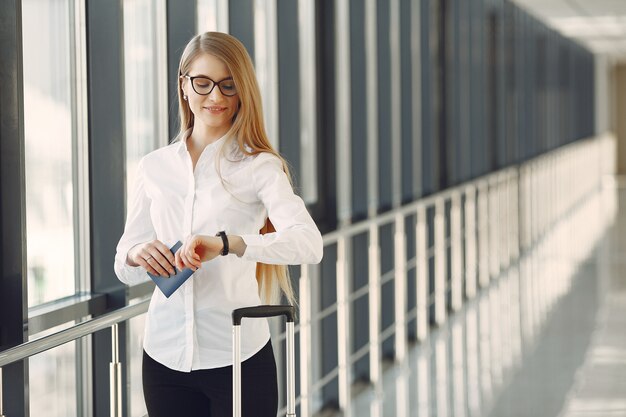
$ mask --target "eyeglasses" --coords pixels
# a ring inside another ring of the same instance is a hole
[[[229,97],[236,95],[238,93],[234,82],[232,78],[227,78],[217,82],[207,77],[201,76],[197,76],[181,75],[181,77],[187,78],[190,82],[194,91],[200,95],[209,95],[213,90],[216,85],[217,85],[222,95]]]

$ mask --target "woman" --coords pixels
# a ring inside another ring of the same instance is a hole
[[[158,289],[153,293],[146,321],[143,364],[143,388],[149,416],[232,416],[232,332],[231,311],[237,307],[257,305],[275,298],[279,288],[292,303],[293,295],[285,264],[318,263],[322,256],[322,239],[302,200],[293,193],[286,163],[271,146],[264,128],[260,94],[250,57],[241,42],[226,33],[209,32],[193,38],[185,48],[180,61],[178,82],[180,133],[172,143],[145,156],[139,164],[136,185],[131,196],[125,229],[117,248],[115,271],[120,280],[130,285],[144,281],[148,273],[169,277],[175,269],[191,268],[195,273],[167,299]],[[244,416],[275,417],[277,412],[276,368],[266,320],[251,320],[242,322],[242,411]],[[169,249],[180,240],[183,246],[173,255]]]

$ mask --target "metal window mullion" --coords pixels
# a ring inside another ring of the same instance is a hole
[[[508,272],[506,279],[502,281],[500,289],[501,291],[501,301],[500,305],[502,310],[501,329],[502,359],[502,373],[504,377],[510,375],[513,361],[512,338],[512,331],[514,327],[513,319],[511,314],[514,301],[511,297],[512,274]]]
[[[390,72],[391,78],[390,82],[391,108],[391,154],[393,162],[391,166],[392,186],[392,204],[394,208],[400,207],[402,200],[402,159],[401,154],[402,150],[401,123],[401,110],[402,104],[401,99],[401,79],[400,42],[400,5],[399,0],[389,0],[390,14],[389,40],[390,42]]]
[[[216,0],[217,26],[217,31],[228,33],[230,31],[229,24],[229,0]]]
[[[476,304],[471,304],[465,317],[466,332],[465,337],[467,361],[467,379],[468,383],[467,402],[469,412],[471,416],[478,416],[482,415],[481,404],[480,386],[479,359],[479,338],[477,320]]]
[[[380,281],[381,277],[380,270],[380,253],[379,230],[377,224],[372,224],[369,231],[369,245],[368,252],[369,258],[368,262],[369,310],[370,363],[370,380],[375,387],[379,388],[382,381],[381,354],[381,342],[380,338],[381,326],[381,286]]]
[[[453,404],[453,415],[456,417],[465,417],[466,415],[467,406],[465,392],[465,363],[464,356],[466,352],[463,339],[463,326],[457,321],[452,327],[451,332],[452,354],[452,362],[451,366],[452,370],[452,395],[454,399]]]
[[[335,90],[336,106],[336,164],[338,168],[337,177],[337,206],[339,225],[349,224],[352,216],[351,211],[351,184],[352,173],[351,162],[351,137],[350,64],[350,23],[349,0],[336,0],[335,5],[335,27],[334,25],[336,43],[335,54],[335,73],[337,86]]]
[[[445,218],[445,199],[439,198],[435,204],[435,216],[434,220],[435,242],[435,290],[435,321],[437,325],[442,325],[446,319],[446,273]]]
[[[90,218],[89,200],[89,154],[88,150],[89,142],[88,137],[89,133],[87,67],[86,34],[87,29],[86,6],[84,1],[70,2],[70,21],[74,23],[70,43],[72,79],[76,81],[70,84],[72,91],[72,112],[73,116],[72,131],[73,150],[72,155],[73,166],[72,173],[74,187],[73,199],[76,215],[74,219],[74,244],[75,284],[76,292],[89,292],[91,288]],[[77,382],[76,399],[77,403],[76,408],[80,415],[88,417],[93,414],[92,404],[93,386],[92,379],[91,338],[82,338],[76,342],[75,366]]]
[[[431,387],[431,381],[429,369],[430,356],[431,354],[430,349],[426,348],[420,350],[420,353],[418,354],[416,367],[417,373],[416,377],[417,381],[417,416],[430,416],[430,396],[429,387]]]
[[[490,278],[489,273],[489,223],[488,200],[488,193],[489,188],[488,183],[484,182],[479,185],[478,196],[478,246],[479,250],[478,257],[478,282],[481,287],[485,287],[489,282]]]
[[[70,31],[71,72],[72,79],[76,80],[75,83],[70,83],[72,98],[71,102],[73,119],[72,128],[72,176],[75,186],[73,195],[74,199],[74,206],[77,214],[74,218],[74,244],[75,282],[76,292],[90,292],[90,263],[89,188],[88,119],[86,49],[86,18],[84,1],[70,2],[70,21],[74,23],[73,31]]]
[[[122,367],[120,362],[119,347],[119,333],[118,324],[116,323],[111,328],[111,348],[112,354],[109,368],[110,370],[109,378],[110,388],[109,394],[110,406],[110,417],[122,417]]]
[[[416,291],[417,327],[416,332],[418,341],[423,342],[428,337],[428,276],[429,272],[428,253],[428,232],[425,206],[420,206],[417,211],[416,224],[415,230],[416,240]]]
[[[318,200],[317,162],[317,121],[316,117],[317,101],[316,93],[317,89],[315,71],[317,61],[316,56],[316,31],[315,27],[316,3],[309,0],[300,0],[298,4],[298,18],[300,23],[299,50],[300,63],[301,117],[301,153],[307,157],[301,158],[301,174],[303,181],[303,197],[306,202],[314,202]]]
[[[488,228],[488,241],[489,248],[488,252],[489,272],[490,278],[494,279],[498,276],[500,268],[500,255],[501,249],[499,246],[499,239],[501,226],[500,211],[498,206],[500,189],[500,182],[496,179],[490,185],[490,190],[488,199],[489,209],[488,207],[489,217],[489,221],[485,224]]]
[[[370,406],[372,417],[383,417],[383,396],[384,394],[382,372],[382,366],[381,315],[381,255],[379,235],[379,229],[377,223],[372,223],[369,232],[368,263],[368,286],[369,298],[368,302],[369,312],[369,335],[370,339],[369,366],[369,372],[370,378],[373,388],[373,398]]]
[[[463,298],[462,277],[463,273],[462,254],[461,205],[461,196],[459,192],[455,192],[452,196],[451,201],[450,223],[451,243],[451,275],[452,279],[451,286],[451,306],[454,311],[460,310],[462,304]]]
[[[528,251],[532,244],[532,185],[531,181],[532,179],[529,167],[523,167],[523,179],[522,206],[524,211],[523,214],[523,250]]]
[[[519,182],[520,178],[517,170],[512,175],[510,180],[511,186],[509,189],[509,193],[511,216],[509,217],[510,225],[512,232],[510,235],[510,249],[511,263],[517,262],[520,252],[519,244],[520,240],[520,225],[519,190]]]
[[[435,365],[436,379],[435,392],[437,416],[448,416],[448,365],[447,338],[449,337],[446,331],[438,334],[435,344]]]
[[[394,281],[395,301],[394,307],[395,311],[395,357],[397,362],[400,363],[405,359],[408,347],[407,342],[406,312],[407,298],[406,252],[406,242],[404,216],[399,212],[395,218],[394,251],[394,265],[395,277]]]
[[[411,371],[407,363],[403,363],[398,366],[399,369],[396,371],[395,380],[395,397],[396,411],[395,416],[400,417],[408,417],[413,414],[410,413],[411,393],[409,389],[409,379]]]
[[[351,374],[351,338],[350,303],[349,299],[350,289],[350,263],[349,259],[351,259],[350,237],[346,236],[342,236],[338,241],[337,246],[337,269],[336,273],[337,279],[336,283],[337,287],[337,337],[339,400],[339,407],[345,413],[349,412],[351,397],[351,385],[352,381]]]
[[[278,150],[280,142],[279,116],[278,67],[278,33],[277,0],[255,0],[254,7],[255,54],[254,59],[256,72],[263,101],[263,107],[265,118],[267,134],[273,147]]]
[[[310,417],[313,413],[311,397],[311,390],[313,385],[312,374],[312,340],[311,323],[312,311],[311,304],[312,300],[311,293],[311,277],[309,271],[314,266],[308,265],[302,265],[299,281],[299,296],[300,300],[299,311],[300,343],[300,409],[301,417]]]
[[[502,323],[501,298],[502,286],[502,282],[500,279],[497,284],[490,289],[489,300],[490,317],[488,330],[490,340],[491,362],[491,369],[492,385],[494,392],[498,392],[502,381],[502,346],[501,331],[500,327]]]
[[[491,345],[489,329],[490,329],[489,310],[489,297],[479,299],[478,333],[479,339],[480,365],[480,384],[482,393],[482,397],[488,405],[492,399],[492,383],[491,366],[492,362],[491,357]]]
[[[533,210],[535,198],[534,191],[534,182],[533,167],[532,162],[526,169],[526,195],[525,193],[526,202],[525,207],[526,205],[527,213],[526,217],[527,223],[527,231],[526,250],[530,250],[534,241],[534,232],[535,228],[533,222],[534,224],[534,212]]]
[[[499,217],[501,223],[499,236],[498,236],[500,244],[499,270],[502,271],[508,266],[509,258],[509,240],[508,238],[511,234],[511,230],[509,226],[509,212],[508,199],[509,185],[504,172],[501,177],[500,190],[498,197]]]
[[[514,368],[518,368],[521,362],[523,349],[522,349],[521,308],[520,276],[519,268],[514,268],[511,272],[511,289],[512,311],[512,327],[511,331],[512,337],[512,344],[513,356],[512,365]]]
[[[376,0],[365,0],[365,34],[366,48],[365,52],[366,66],[365,70],[366,78],[366,87],[367,101],[366,105],[367,121],[367,169],[368,213],[369,217],[375,217],[377,213],[379,196],[378,183],[378,177],[379,173],[378,164],[378,91],[377,30],[377,9]]]
[[[471,186],[466,189],[465,196],[465,261],[465,288],[466,296],[471,299],[476,295],[477,287],[477,280],[478,258],[477,244],[476,207],[476,191],[475,187]]]
[[[314,274],[309,277],[309,287],[310,291],[309,295],[310,301],[309,305],[310,315],[310,344],[311,348],[310,353],[312,366],[309,370],[311,384],[309,398],[311,410],[316,410],[322,407],[322,393],[320,389],[320,382],[324,377],[322,370],[322,359],[323,349],[322,347],[321,324],[324,317],[320,315],[320,310],[322,305],[321,284],[321,266],[317,266],[313,270],[309,269],[309,273]]]

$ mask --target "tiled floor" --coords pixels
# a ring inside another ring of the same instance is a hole
[[[345,415],[361,417],[428,417],[603,417],[626,416],[626,190],[607,187],[581,205],[513,268],[494,281],[443,326],[432,332],[427,342],[412,349],[407,361],[388,370],[380,387],[375,387],[358,395]]]

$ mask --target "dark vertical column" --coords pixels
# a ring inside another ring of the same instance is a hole
[[[427,195],[433,192],[432,157],[432,137],[433,133],[432,120],[432,113],[431,74],[432,74],[430,54],[430,0],[425,0],[420,3],[420,34],[421,76],[422,93],[421,97],[422,107],[421,105],[422,116],[421,120],[422,124],[422,157],[420,163],[422,167],[422,185],[423,195]]]
[[[496,101],[497,105],[496,122],[496,139],[498,146],[496,157],[496,166],[501,169],[507,165],[507,160],[506,156],[507,152],[506,117],[507,117],[506,104],[506,81],[509,76],[505,66],[506,56],[506,50],[505,48],[507,24],[505,12],[505,6],[502,0],[497,0],[495,8],[498,23],[496,26],[496,72],[498,75],[496,82]]]
[[[21,0],[0,0],[0,86],[0,168],[0,351],[21,344],[27,340],[27,280],[25,185],[24,124],[23,115],[23,86],[21,24]],[[8,416],[25,416],[29,415],[27,390],[28,384],[28,366],[26,361],[3,367],[2,396],[4,400],[4,413]]]
[[[393,196],[392,173],[392,153],[391,120],[391,85],[390,22],[390,0],[377,0],[377,28],[378,90],[378,190],[379,197],[378,211],[382,212],[391,209]]]
[[[436,133],[433,137],[437,164],[435,171],[437,179],[435,183],[435,191],[439,191],[445,188],[448,182],[446,143],[448,129],[447,122],[447,114],[446,110],[448,86],[446,80],[446,10],[448,6],[446,0],[437,0],[431,4],[431,9],[433,25],[431,28],[431,41],[435,41],[432,47],[433,61],[434,67],[433,71],[434,89],[434,121],[433,123],[436,128]]]
[[[413,170],[414,164],[419,162],[413,160],[414,153],[413,148],[418,145],[413,141],[422,139],[413,137],[413,92],[411,52],[411,0],[401,0],[400,5],[400,26],[401,92],[401,149],[402,159],[401,163],[402,175],[401,194],[402,192],[402,204],[408,203],[418,198],[414,193],[414,183],[416,180],[413,176]]]
[[[326,231],[334,230],[337,225],[337,188],[335,148],[336,137],[335,68],[335,0],[319,0],[316,4],[317,60],[317,97],[318,123],[317,127],[318,137],[318,170],[320,189],[320,212],[316,219],[320,227]],[[320,326],[321,339],[318,347],[321,351],[320,363],[316,364],[320,373],[325,374],[337,366],[336,344],[337,336],[337,314],[333,313],[321,321]],[[337,245],[331,245],[324,248],[324,257],[321,263],[319,311],[336,302],[336,275]],[[338,408],[338,381],[335,377],[331,382],[322,389],[321,400],[326,407]]]
[[[459,178],[461,182],[471,179],[470,164],[470,150],[471,146],[470,142],[471,132],[470,118],[471,106],[470,98],[471,75],[472,71],[470,57],[471,44],[470,33],[470,4],[466,1],[459,1],[458,5],[459,9],[459,72],[459,135]]]
[[[90,198],[92,290],[97,293],[106,293],[108,310],[125,306],[125,286],[116,277],[113,270],[115,248],[123,230],[125,214],[125,157],[123,75],[123,16],[122,3],[103,0],[94,0],[87,3],[87,47],[89,135]],[[109,363],[111,359],[111,342],[110,331],[106,330],[93,334],[93,380],[94,416],[99,417],[109,416]],[[120,326],[120,361],[126,362],[125,326]],[[123,386],[126,385],[126,375],[123,375]],[[124,390],[123,397],[124,404],[127,400]]]
[[[445,77],[442,90],[442,95],[444,102],[444,116],[442,122],[442,152],[445,170],[442,187],[446,188],[459,183],[459,160],[461,156],[459,152],[460,148],[459,137],[459,107],[460,103],[459,84],[459,6],[458,0],[445,0],[442,12],[443,60]]]
[[[350,58],[351,62],[350,69],[351,93],[351,137],[352,199],[352,220],[356,221],[367,217],[368,211],[368,190],[367,159],[367,100],[366,67],[365,8],[365,3],[361,0],[350,0]],[[384,83],[388,86],[389,82]]]
[[[470,99],[471,104],[470,115],[470,168],[471,176],[474,177],[481,175],[484,171],[483,156],[485,152],[483,124],[484,117],[483,108],[484,93],[483,76],[484,69],[483,62],[483,39],[482,32],[483,28],[482,13],[482,0],[470,2],[470,60],[471,64]]]
[[[317,224],[323,232],[335,229],[337,224],[336,178],[335,153],[336,110],[335,95],[335,62],[334,1],[330,0],[320,0],[316,5],[317,57],[317,99],[318,164],[319,204],[313,212]]]
[[[254,42],[254,0],[229,0],[229,32],[240,40],[245,46],[253,60],[255,55]],[[283,7],[287,4],[285,3],[281,5]]]
[[[301,158],[305,158],[305,155],[301,155],[300,136],[300,96],[300,71],[299,48],[298,13],[298,3],[290,0],[279,0],[277,4],[278,44],[278,69],[279,91],[279,140],[280,150],[291,165],[295,187],[299,190],[301,167]]]
[[[486,50],[486,67],[487,71],[486,86],[486,99],[485,118],[487,127],[486,132],[486,144],[485,149],[487,164],[485,168],[485,172],[494,171],[497,167],[498,142],[497,131],[498,122],[497,118],[498,112],[497,87],[498,73],[497,69],[498,54],[497,45],[498,17],[495,10],[490,9],[487,13],[487,25]]]
[[[622,115],[626,114],[626,64],[619,64],[614,67],[613,72],[614,88],[616,89],[615,102],[616,107],[615,111],[617,115]],[[617,138],[617,162],[617,173],[621,175],[626,174],[626,118],[622,117],[616,117],[613,122],[615,131]]]
[[[504,58],[503,69],[506,79],[504,84],[505,86],[505,142],[506,151],[504,155],[505,164],[509,165],[515,163],[514,147],[516,140],[516,117],[517,113],[515,98],[516,68],[514,64],[516,55],[515,54],[514,35],[516,28],[514,18],[514,12],[512,3],[505,1],[504,6],[504,39],[503,48]]]
[[[168,90],[169,130],[170,139],[175,137],[179,130],[180,126],[178,118],[178,100],[177,96],[178,82],[178,67],[183,50],[189,41],[196,33],[197,9],[196,4],[196,0],[169,0],[167,3],[167,46]]]

